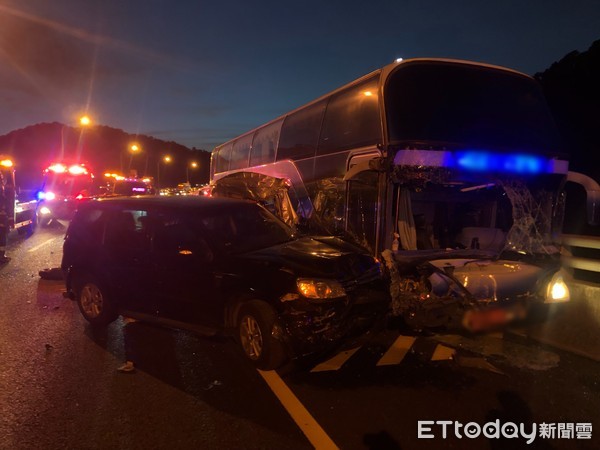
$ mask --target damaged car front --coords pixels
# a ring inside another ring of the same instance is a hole
[[[233,245],[228,257],[223,259],[223,289],[238,292],[245,291],[248,297],[267,299],[277,314],[271,334],[285,349],[287,360],[315,353],[325,352],[346,337],[362,333],[371,328],[383,323],[389,309],[389,292],[383,279],[380,263],[358,246],[330,236],[306,236],[298,238],[291,235],[282,242],[263,245],[252,239]],[[240,323],[244,302],[237,302],[231,309],[230,325]],[[258,361],[259,366],[266,367],[271,365]],[[243,329],[239,340],[244,345]]]

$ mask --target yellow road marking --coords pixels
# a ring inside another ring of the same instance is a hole
[[[321,363],[313,368],[310,372],[314,372],[331,371],[338,370],[347,360],[351,358],[356,351],[360,349],[358,346],[357,348],[346,350],[339,353],[333,357],[328,360]]]
[[[399,364],[404,358],[417,338],[410,336],[404,336],[400,335],[378,362],[376,366],[394,365]]]
[[[322,449],[326,450],[339,448],[326,433],[304,406],[285,383],[279,376],[276,371],[265,371],[257,370],[295,422],[313,446],[317,449]]]
[[[36,246],[29,249],[28,252],[32,252],[36,251],[41,248],[49,244],[55,240],[57,238],[51,238],[47,240]]]

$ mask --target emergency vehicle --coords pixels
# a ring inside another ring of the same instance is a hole
[[[16,228],[19,234],[31,233],[33,229],[37,204],[36,200],[22,202],[16,197],[15,166],[11,158],[0,156],[0,203],[1,201],[0,209],[1,213],[6,216],[7,223],[6,232]]]
[[[84,164],[53,163],[44,172],[44,180],[42,185],[42,189],[38,192],[37,197],[40,202],[37,215],[38,223],[42,226],[47,226],[54,220],[70,220],[77,206],[77,202],[84,198],[90,197],[93,186],[94,176],[89,168]]]

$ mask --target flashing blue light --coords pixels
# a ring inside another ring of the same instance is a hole
[[[485,152],[467,151],[465,152],[457,152],[455,162],[457,167],[467,170],[481,172],[504,172],[524,174],[535,174],[545,172],[547,168],[548,162],[545,158],[537,156],[525,154],[496,154]]]
[[[38,201],[44,200],[45,198],[45,192],[41,191],[39,191],[36,193],[36,197]]]

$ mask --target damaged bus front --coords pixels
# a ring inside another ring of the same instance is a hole
[[[390,169],[385,175],[389,180],[387,192],[391,209],[386,233],[392,237],[382,254],[390,273],[393,314],[402,316],[416,328],[461,325],[472,331],[484,331],[524,317],[533,303],[553,303],[569,301],[569,291],[560,269],[560,234],[564,201],[562,190],[566,177],[567,161],[528,154],[497,154],[478,152],[402,149],[394,153]],[[358,177],[370,176],[367,171]]]
[[[569,301],[569,292],[560,268],[560,236],[565,198],[563,188],[566,181],[582,182],[568,172],[568,161],[540,87],[533,78],[508,69],[464,61],[419,59],[397,62],[365,76],[214,149],[211,159],[211,184],[244,182],[242,191],[254,190],[248,180],[255,176],[263,187],[279,179],[273,186],[289,185],[297,220],[313,232],[343,235],[365,247],[385,261],[389,271],[393,313],[417,328],[459,325],[475,331],[492,328],[524,316],[531,305]]]

